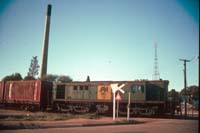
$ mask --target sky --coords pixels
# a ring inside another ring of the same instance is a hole
[[[75,81],[85,81],[89,74],[91,80],[97,81],[104,80],[139,80],[143,79],[152,80],[154,67],[154,57],[155,53],[154,45],[157,44],[158,67],[160,78],[164,80],[169,80],[169,90],[174,89],[178,91],[184,88],[183,67],[183,63],[178,59],[192,59],[187,65],[187,85],[198,85],[198,59],[192,57],[199,56],[199,4],[198,0],[0,0],[0,79],[6,76],[16,72],[20,73],[24,78],[27,74],[31,60],[33,56],[38,56],[39,65],[41,65],[41,59],[45,24],[46,10],[48,3],[52,4],[52,10],[49,41],[48,64],[47,72],[50,74],[69,75]]]

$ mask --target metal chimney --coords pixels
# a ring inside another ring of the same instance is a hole
[[[49,38],[50,24],[51,10],[52,6],[49,4],[47,8],[46,17],[45,27],[44,34],[43,46],[42,57],[42,62],[41,69],[40,78],[42,79],[47,73],[47,68],[48,52],[48,46]]]

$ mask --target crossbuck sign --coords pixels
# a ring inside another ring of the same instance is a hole
[[[121,88],[125,86],[125,84],[123,84],[119,86],[117,85],[119,84],[111,84],[111,86],[113,94],[113,120],[115,120],[115,113],[116,115],[115,111],[116,107],[115,106],[115,95],[116,91],[119,91],[124,94],[125,92],[125,91],[121,89]]]

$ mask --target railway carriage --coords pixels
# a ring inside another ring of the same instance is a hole
[[[53,83],[44,81],[38,80],[29,80],[25,81],[8,81],[0,82],[0,96],[1,104],[2,104],[6,107],[16,108],[20,109],[19,108],[27,110],[44,110],[49,107],[52,103],[52,84]]]

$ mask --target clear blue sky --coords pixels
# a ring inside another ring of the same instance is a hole
[[[169,91],[173,88],[179,91],[184,86],[183,79],[183,63],[178,60],[182,58],[190,59],[195,56],[199,55],[198,51],[199,45],[199,11],[198,0],[48,0],[0,0],[0,79],[7,75],[17,72],[21,73],[23,77],[27,74],[32,56],[37,56],[41,64],[42,49],[46,9],[48,3],[52,3],[52,10],[49,45],[48,73],[55,74],[62,74],[71,76],[76,81],[85,81],[88,74],[91,80],[121,80],[152,79],[154,63],[154,43],[156,42],[158,46],[158,65],[161,79],[170,80]],[[196,59],[187,64],[187,73],[188,85],[197,85],[198,79],[198,60]]]

